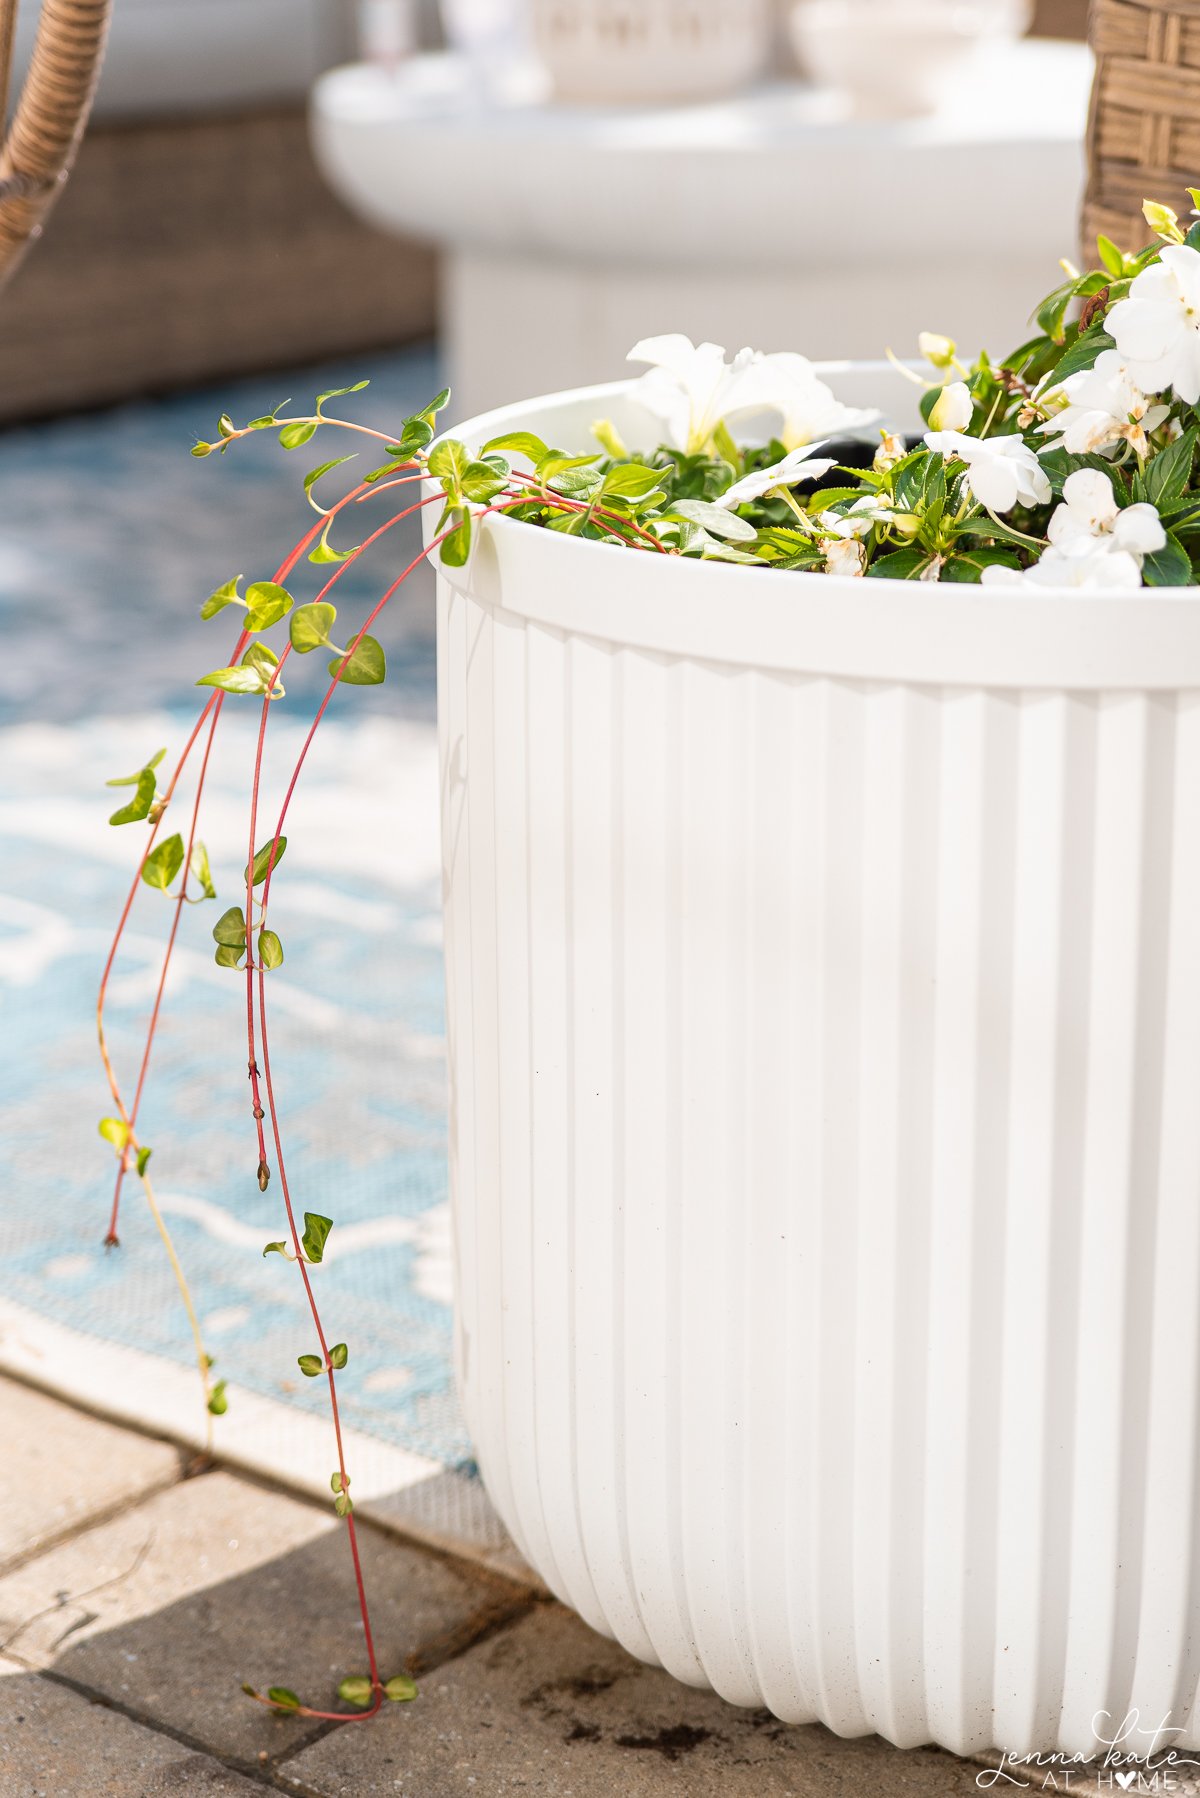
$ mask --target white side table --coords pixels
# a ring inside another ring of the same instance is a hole
[[[581,108],[481,95],[463,64],[450,56],[418,57],[394,73],[359,65],[333,70],[313,90],[312,126],[317,156],[332,186],[365,217],[386,228],[428,236],[446,247],[441,326],[459,416],[533,394],[618,376],[628,347],[642,336],[676,330],[736,347],[795,348],[816,358],[912,354],[919,330],[935,330],[1002,355],[1026,337],[1029,307],[1060,280],[1059,257],[1076,255],[1091,58],[1084,46],[1030,41],[991,51],[971,79],[957,84],[936,117],[895,122],[850,121],[836,97],[793,83],[768,86],[730,102],[662,110]]]

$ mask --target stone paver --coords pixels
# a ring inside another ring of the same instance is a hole
[[[46,1667],[245,1766],[294,1748],[322,1726],[302,1719],[278,1717],[243,1696],[239,1682],[286,1685],[319,1707],[333,1702],[339,1677],[364,1670],[365,1661],[348,1546],[331,1510],[298,1501],[223,1471],[192,1479],[59,1546],[0,1581],[0,1648],[22,1661]],[[359,1534],[381,1662],[387,1674],[454,1654],[495,1616],[511,1616],[523,1601],[519,1592],[365,1528]]]
[[[975,1793],[978,1768],[933,1750],[899,1753],[877,1740],[842,1742],[820,1728],[789,1728],[767,1714],[742,1711],[640,1665],[555,1604],[540,1609],[428,1678],[416,1703],[391,1709],[370,1728],[336,1730],[300,1753],[283,1769],[288,1779],[322,1798],[493,1798],[518,1790],[547,1798],[831,1798],[965,1798]]]
[[[0,1790],[5,1798],[262,1798],[263,1788],[221,1764],[45,1678],[0,1658]]]
[[[0,1572],[61,1538],[72,1529],[180,1478],[181,1450],[86,1415],[19,1382],[0,1378],[0,1412],[6,1451],[0,1459]]]

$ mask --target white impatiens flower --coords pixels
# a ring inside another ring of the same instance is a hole
[[[877,410],[854,409],[840,402],[805,357],[791,352],[779,352],[761,356],[751,370],[743,394],[757,388],[761,407],[777,414],[782,421],[777,434],[787,450],[838,435],[845,435],[875,424],[881,416]]]
[[[819,478],[836,465],[828,458],[813,460],[813,453],[821,445],[811,444],[795,450],[778,463],[749,473],[733,485],[717,499],[716,504],[731,510],[780,488],[790,488],[802,480]]]
[[[846,537],[834,541],[826,546],[826,574],[860,577],[865,573],[865,552],[863,544],[855,537]]]
[[[883,503],[878,495],[866,495],[853,503],[845,512],[827,511],[820,515],[820,524],[825,535],[841,539],[864,539],[876,523],[893,521],[895,516],[892,510]]]
[[[629,353],[628,361],[653,365],[633,386],[632,395],[661,420],[672,446],[688,454],[701,454],[709,445],[716,427],[734,411],[762,408],[760,381],[749,387],[746,378],[763,360],[751,349],[742,349],[730,364],[726,362],[724,348],[710,342],[697,345],[679,333],[641,340]]]
[[[1143,583],[1139,560],[1125,551],[1111,550],[1097,540],[1090,543],[1077,543],[1066,551],[1050,547],[1034,565],[1023,571],[1000,565],[985,567],[982,576],[983,583],[990,586],[1026,586],[1063,589],[1122,590],[1139,589]]]
[[[1182,401],[1193,405],[1200,401],[1200,253],[1184,244],[1169,244],[1161,251],[1161,261],[1143,270],[1133,281],[1128,295],[1106,314],[1105,324],[1133,380],[1143,393],[1156,395],[1172,389]]]
[[[1148,435],[1166,421],[1170,408],[1149,398],[1135,382],[1119,350],[1103,351],[1092,368],[1073,375],[1043,396],[1050,401],[1065,400],[1065,404],[1038,428],[1040,433],[1050,438],[1045,451],[1061,448],[1076,456],[1115,448],[1123,439],[1131,444],[1140,459],[1148,455]]]
[[[1111,481],[1102,471],[1082,468],[1066,479],[1062,502],[1051,517],[1047,533],[1051,547],[1063,553],[1079,545],[1090,551],[1098,547],[1111,553],[1128,554],[1136,561],[1140,573],[1143,558],[1165,547],[1168,538],[1156,508],[1146,502],[1119,509]]]
[[[930,449],[964,461],[968,464],[967,485],[972,495],[979,504],[992,513],[1005,514],[1019,504],[1033,506],[1047,503],[1052,495],[1051,484],[1035,453],[1018,434],[976,439],[954,431],[935,431],[926,434],[924,441]]]
[[[969,389],[964,382],[953,382],[943,388],[930,413],[929,423],[934,431],[965,432],[971,421],[974,408]]]
[[[751,416],[781,420],[777,434],[788,452],[835,434],[844,435],[874,423],[881,414],[842,405],[804,357],[788,352],[766,355],[744,348],[728,363],[722,347],[712,343],[693,344],[686,336],[675,334],[642,340],[631,351],[627,360],[653,365],[633,386],[633,395],[662,421],[671,445],[691,455],[706,451],[719,424]]]
[[[1168,538],[1155,506],[1143,503],[1120,509],[1110,479],[1098,469],[1081,469],[1072,474],[1064,484],[1062,503],[1056,508],[1048,528],[1049,545],[1037,563],[1023,572],[999,566],[986,569],[983,578],[990,585],[1030,584],[1035,586],[1093,589],[1125,589],[1142,586],[1144,557],[1164,547]]]

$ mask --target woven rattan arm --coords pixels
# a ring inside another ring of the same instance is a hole
[[[8,278],[37,234],[67,177],[87,121],[103,55],[113,0],[44,0],[31,64],[0,152],[0,284]],[[0,77],[6,77],[17,0],[0,0]]]

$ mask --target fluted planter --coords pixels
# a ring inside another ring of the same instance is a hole
[[[484,1481],[521,1550],[565,1603],[644,1660],[785,1719],[959,1750],[1091,1750],[1103,1711],[1176,1727],[1175,1745],[1200,1742],[1192,1712],[1200,1670],[1197,1275],[1200,1271],[1200,599],[1195,592],[1097,596],[835,579],[654,558],[493,519],[469,568],[439,579],[439,671],[460,1382]],[[519,426],[578,450],[603,412],[636,444],[654,436],[622,387],[509,407],[458,432],[472,445]],[[892,393],[903,424],[911,389],[878,368],[826,374],[852,404]]]

